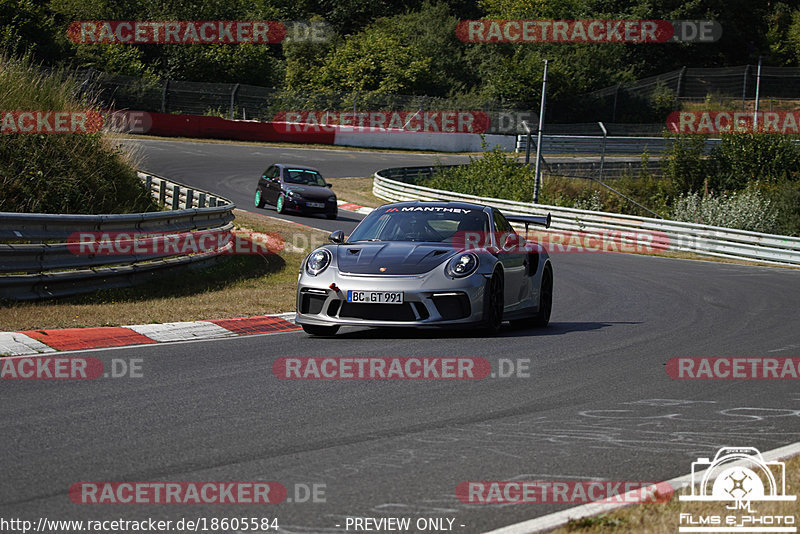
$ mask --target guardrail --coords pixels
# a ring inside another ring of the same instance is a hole
[[[607,136],[605,143],[605,155],[640,155],[646,151],[651,155],[660,155],[666,153],[673,143],[673,139],[660,137],[616,136]],[[602,152],[604,140],[602,135],[595,136],[581,135],[550,135],[544,134],[542,142],[542,154],[598,154]],[[525,152],[527,144],[526,135],[517,135],[516,152]],[[706,140],[706,150],[720,143],[720,139],[711,138]],[[531,149],[535,151],[535,144]]]
[[[91,232],[163,235],[165,239],[178,238],[178,234],[196,230],[207,230],[213,232],[229,232],[232,228],[234,204],[228,200],[154,175],[140,172],[139,177],[161,205],[172,206],[172,210],[146,213],[90,215],[35,214],[0,212],[0,299],[27,300],[70,295],[102,289],[128,286],[159,274],[166,270],[214,261],[231,249],[233,244],[193,254],[177,254],[173,251],[160,251],[151,253],[111,254],[75,254],[68,243],[69,236],[79,232]]]
[[[430,176],[436,171],[436,167],[388,168],[374,173],[373,195],[391,202],[419,200],[428,201],[457,201],[472,202],[492,206],[510,214],[539,215],[550,212],[552,216],[550,231],[592,232],[649,232],[654,245],[667,250],[691,252],[712,256],[741,259],[779,265],[800,265],[800,238],[710,226],[694,223],[673,221],[604,212],[600,212],[482,197],[427,188],[413,183],[417,178]]]

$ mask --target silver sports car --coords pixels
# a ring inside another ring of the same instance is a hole
[[[553,270],[547,251],[537,244],[528,242],[515,232],[511,222],[549,226],[551,217],[505,216],[496,208],[470,203],[417,201],[382,205],[364,218],[347,238],[340,230],[329,235],[331,243],[316,249],[303,260],[298,277],[296,322],[308,333],[314,335],[334,335],[341,326],[447,326],[479,325],[494,334],[505,320],[532,326],[547,326],[550,317],[553,291]]]

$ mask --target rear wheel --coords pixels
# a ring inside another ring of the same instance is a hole
[[[276,207],[276,212],[280,214],[285,212],[285,199],[283,194],[281,193],[278,198],[277,200]]]
[[[311,335],[318,336],[332,336],[336,334],[340,327],[338,326],[327,326],[319,325],[303,324],[302,327],[305,332]]]
[[[548,265],[543,272],[540,291],[538,311],[526,317],[510,321],[513,328],[518,328],[544,327],[548,325],[552,306],[552,283],[553,285],[552,271]]]
[[[503,321],[504,299],[504,280],[502,271],[497,270],[492,275],[486,286],[484,297],[483,327],[488,333],[492,334],[497,333],[500,329]]]
[[[255,207],[258,208],[263,208],[265,204],[262,193],[261,189],[257,189],[255,193],[254,202]]]
[[[532,323],[534,327],[546,327],[549,323],[552,308],[553,290],[553,277],[551,268],[548,265],[542,273],[542,282],[539,300],[539,311],[534,315]]]
[[[337,218],[338,212],[334,212],[336,213],[332,213],[326,214],[327,219],[333,220]]]

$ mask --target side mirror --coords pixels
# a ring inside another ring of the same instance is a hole
[[[345,236],[343,231],[342,230],[338,230],[333,232],[329,235],[329,241],[336,244],[340,244],[344,243],[345,239]]]
[[[326,187],[331,188],[333,187],[333,184],[330,183],[326,183]]]

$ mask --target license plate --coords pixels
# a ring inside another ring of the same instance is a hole
[[[308,202],[307,201],[307,205],[308,207],[317,208],[324,208],[325,204],[324,203]]]
[[[403,292],[364,291],[347,290],[347,302],[356,303],[370,303],[393,304],[403,304]]]

